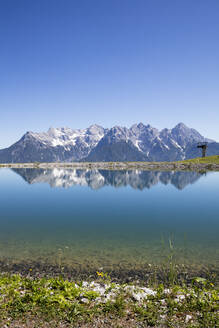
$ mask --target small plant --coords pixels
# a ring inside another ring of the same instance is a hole
[[[163,235],[161,241],[162,245],[162,249],[164,250],[164,255],[163,253],[164,259],[164,261],[161,267],[163,279],[167,285],[173,286],[174,285],[177,283],[177,272],[178,272],[176,263],[175,262],[175,250],[172,236],[168,238],[168,250],[166,250],[166,245]]]
[[[111,283],[111,278],[109,274],[107,273],[105,273],[97,271],[97,273],[96,271],[98,277],[102,280],[102,282],[109,284]]]
[[[174,250],[173,241],[170,237],[169,240],[169,251],[170,249],[168,257],[169,267],[169,283],[172,285],[174,285],[176,281],[177,277],[176,267],[174,261]]]

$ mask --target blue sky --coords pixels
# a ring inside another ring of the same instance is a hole
[[[149,123],[160,129],[166,127],[170,128],[182,121],[189,126],[198,129],[204,136],[219,140],[219,0],[47,0],[0,0],[0,148],[8,146],[20,138],[27,130],[36,131],[45,131],[50,127],[68,126],[72,128],[84,128],[94,123],[109,127],[115,125],[130,126],[137,122]]]

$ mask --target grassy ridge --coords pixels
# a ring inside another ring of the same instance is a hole
[[[214,155],[216,156],[208,156],[204,158],[200,157],[198,158],[190,159],[182,161],[178,161],[174,163],[195,163],[199,164],[197,163],[204,164],[219,164],[219,155]]]

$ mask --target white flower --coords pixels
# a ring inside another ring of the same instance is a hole
[[[185,322],[186,323],[188,323],[192,318],[192,316],[190,315],[186,315]]]

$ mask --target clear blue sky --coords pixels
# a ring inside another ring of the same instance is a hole
[[[8,146],[20,138],[27,130],[38,131],[45,131],[50,127],[68,126],[72,128],[84,128],[94,123],[109,127],[116,125],[129,126],[137,122],[149,123],[157,128],[172,127],[180,121],[198,130],[204,135],[219,141],[219,0],[214,0],[0,0],[0,148]]]

